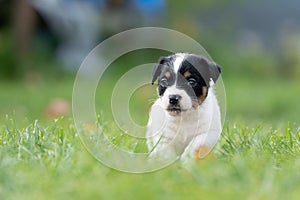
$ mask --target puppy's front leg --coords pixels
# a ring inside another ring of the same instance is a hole
[[[183,164],[187,164],[188,162],[195,161],[202,159],[210,152],[212,145],[208,140],[208,133],[207,133],[196,136],[185,149],[181,157],[181,160]]]
[[[167,137],[166,135],[162,135],[156,144],[152,149],[149,149],[151,152],[149,156],[149,158],[153,158],[165,159],[176,158],[180,156],[184,150],[184,146],[183,141],[177,138]]]

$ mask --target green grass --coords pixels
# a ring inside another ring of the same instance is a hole
[[[260,126],[251,128],[244,125],[226,124],[222,137],[210,156],[188,170],[184,168],[178,163],[156,172],[138,175],[122,173],[106,167],[97,161],[84,149],[74,128],[72,121],[62,118],[51,122],[46,126],[42,126],[37,121],[20,128],[13,119],[6,118],[1,128],[0,149],[0,199],[144,199],[217,199],[221,198],[228,199],[298,199],[300,183],[300,174],[299,170],[300,164],[300,130],[298,126],[293,124],[287,124],[285,129],[281,130],[267,129]],[[127,139],[123,136],[119,136],[123,140]]]
[[[298,91],[299,81],[264,80],[258,81],[252,77],[237,78],[223,74],[227,97],[227,116],[221,139],[215,147],[211,155],[189,169],[184,168],[178,163],[156,172],[144,174],[128,174],[116,171],[105,166],[92,157],[83,146],[76,132],[71,114],[55,120],[45,116],[43,112],[52,98],[62,98],[71,102],[73,78],[44,81],[42,80],[11,82],[2,81],[0,85],[0,108],[0,199],[98,199],[250,199],[298,199],[300,184],[300,125],[298,119],[300,97],[294,94]],[[148,91],[154,91],[151,86],[138,90],[130,101],[129,107],[134,120],[142,124],[147,118],[145,114],[150,105],[149,97],[152,101],[153,95]],[[115,144],[135,152],[143,151],[146,147],[142,141],[139,145],[131,145],[128,136],[121,134],[119,129],[106,126],[109,130],[113,130],[110,136]],[[97,111],[104,111],[103,121],[109,125],[113,123],[103,108],[109,108],[109,100],[103,98],[97,93],[96,102]],[[102,91],[109,95],[109,89],[114,85],[109,81],[104,81],[102,87],[107,89]]]
[[[35,41],[31,52],[23,58],[16,58],[13,43],[12,31],[8,29],[1,32],[0,43],[0,78],[0,200],[83,199],[218,199],[279,199],[299,199],[300,191],[300,128],[299,115],[300,111],[299,78],[299,58],[290,56],[289,52],[294,52],[293,46],[285,45],[286,40],[281,41],[283,47],[274,55],[263,48],[245,47],[245,51],[232,45],[224,31],[220,32],[222,36],[218,40],[215,35],[205,31],[201,32],[201,39],[205,47],[222,67],[222,72],[227,98],[227,112],[222,137],[208,157],[187,169],[176,163],[164,169],[155,172],[143,174],[127,174],[106,167],[91,156],[83,146],[76,131],[71,112],[62,118],[54,119],[46,115],[45,111],[53,99],[63,99],[71,103],[74,77],[66,77],[57,63],[53,61],[51,48],[42,39]],[[144,141],[138,142],[123,134],[113,123],[110,112],[110,94],[115,82],[131,67],[146,63],[156,62],[159,57],[168,54],[163,51],[147,49],[129,53],[116,60],[107,72],[106,78],[100,82],[96,96],[96,108],[104,122],[104,132],[110,133],[109,138],[116,145],[133,152],[142,152],[146,149]],[[133,119],[139,124],[146,124],[149,107],[155,95],[153,86],[147,86],[136,91],[130,100],[129,107]],[[190,19],[178,20],[177,29],[197,38],[198,30],[188,28]],[[188,11],[185,1],[171,1],[171,13],[178,13],[178,8]],[[210,6],[211,2],[207,1],[202,10]]]

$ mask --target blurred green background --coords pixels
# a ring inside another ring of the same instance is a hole
[[[300,16],[296,8],[300,6],[298,1],[289,0],[285,3],[278,1],[241,1],[231,0],[224,2],[211,0],[201,1],[143,1],[139,4],[121,0],[101,1],[92,1],[99,14],[92,17],[83,12],[77,21],[78,9],[68,14],[62,5],[56,8],[43,2],[39,4],[38,1],[9,1],[1,0],[0,5],[0,75],[1,79],[0,110],[1,118],[7,114],[13,115],[19,119],[46,119],[56,117],[56,115],[71,115],[70,107],[73,81],[82,60],[89,50],[108,37],[121,31],[140,26],[161,26],[179,31],[193,38],[203,45],[215,61],[222,66],[223,71],[222,75],[227,93],[227,121],[244,120],[248,123],[277,123],[290,121],[295,122],[299,121],[300,106],[298,104],[300,97],[298,88],[300,80]],[[150,62],[156,62],[158,58],[167,53],[154,50],[145,50],[138,52],[133,52],[119,58],[110,68],[105,75],[108,85],[112,85],[123,72],[139,64]],[[74,48],[84,49],[78,59],[60,52],[64,50],[72,52],[72,44]],[[94,31],[94,39],[85,43],[71,44],[93,35],[91,27],[96,27],[100,30]],[[53,105],[57,107],[62,106],[62,113],[47,114]],[[86,23],[92,21],[96,24],[80,28],[80,23]],[[146,108],[142,108],[143,112],[136,115],[142,115],[149,107],[148,103]],[[139,109],[132,110],[132,115]],[[60,24],[56,21],[67,21]],[[84,34],[76,33],[85,30]],[[72,8],[70,3],[66,8]]]

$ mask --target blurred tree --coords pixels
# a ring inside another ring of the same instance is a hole
[[[14,24],[15,46],[16,58],[17,58],[21,59],[27,56],[29,52],[31,52],[32,43],[33,35],[35,30],[36,22],[36,14],[33,8],[30,4],[29,0],[16,0],[14,3],[14,13],[13,11],[14,19]]]
[[[12,2],[8,0],[0,0],[0,28],[8,24],[9,18],[8,18],[10,10],[10,6]]]
[[[7,37],[7,35],[11,35],[8,29],[8,27],[11,21],[11,7],[13,3],[12,1],[4,0],[0,2],[0,74],[1,78],[5,78],[3,77],[10,78],[14,76],[14,75],[17,71],[16,66],[16,62],[12,53],[12,42]]]

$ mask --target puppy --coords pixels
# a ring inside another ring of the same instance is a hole
[[[150,111],[146,134],[148,149],[150,153],[149,158],[171,159],[180,157],[184,161],[192,159],[198,160],[207,155],[220,136],[222,130],[219,106],[216,97],[214,93],[213,86],[216,82],[221,72],[220,67],[206,58],[198,55],[183,53],[178,53],[170,56],[161,58],[153,71],[152,84],[158,79],[158,93],[159,97],[152,106]]]

